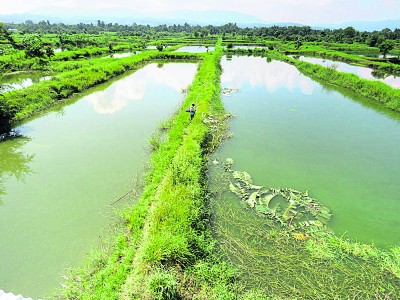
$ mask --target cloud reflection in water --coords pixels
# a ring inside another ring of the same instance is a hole
[[[93,105],[95,112],[99,114],[112,114],[129,105],[130,102],[135,101],[140,101],[145,97],[146,89],[155,84],[170,87],[178,92],[186,88],[191,82],[193,71],[197,66],[196,64],[192,64],[192,68],[183,68],[178,65],[180,64],[165,64],[161,66],[156,64],[151,64],[146,66],[142,69],[127,77],[115,82],[104,90],[90,94],[85,98],[87,102]]]
[[[227,64],[223,64],[224,71],[221,78],[222,84],[229,84],[231,88],[236,88],[240,89],[242,84],[245,82],[249,83],[251,87],[264,86],[270,93],[280,88],[286,88],[291,92],[298,88],[306,95],[313,95],[315,84],[313,84],[312,80],[304,76],[299,76],[299,71],[293,66],[282,62],[274,61],[267,63],[266,58],[254,57],[250,60],[245,57],[234,57]],[[226,61],[225,57],[223,61]]]

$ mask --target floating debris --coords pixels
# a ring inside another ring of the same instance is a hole
[[[229,96],[234,93],[240,92],[240,90],[239,89],[231,88],[223,88],[222,90],[222,94],[225,96]]]
[[[250,174],[244,171],[232,171],[233,159],[228,158],[225,163],[214,160],[214,165],[222,166],[230,175],[229,190],[236,195],[251,208],[255,209],[255,211],[275,220],[292,231],[301,231],[296,235],[292,235],[298,240],[303,240],[307,239],[308,235],[319,231],[329,229],[326,225],[331,217],[331,212],[325,207],[309,196],[308,190],[302,192],[294,189],[288,188],[283,189],[277,188],[270,188],[263,186],[254,185]],[[273,200],[278,196],[284,203],[273,204]]]

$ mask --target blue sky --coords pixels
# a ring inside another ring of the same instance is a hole
[[[84,10],[85,9],[95,10],[115,8],[116,9],[127,9],[138,12],[154,12],[156,13],[168,11],[185,10],[204,11],[209,10],[222,10],[235,11],[251,15],[259,18],[265,21],[276,22],[293,22],[313,24],[324,23],[337,23],[351,21],[400,19],[400,0],[379,0],[375,1],[369,0],[256,0],[170,0],[166,1],[162,0],[1,0],[0,14],[25,13],[39,7],[55,6],[63,8]]]

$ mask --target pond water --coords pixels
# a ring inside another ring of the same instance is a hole
[[[72,104],[54,109],[43,116],[32,120],[16,128],[23,137],[0,142],[0,238],[2,246],[0,250],[0,288],[6,291],[35,298],[48,296],[59,284],[67,266],[75,266],[82,262],[91,246],[99,243],[102,228],[109,223],[113,208],[109,204],[134,187],[134,179],[142,176],[148,155],[147,142],[160,121],[167,119],[179,106],[184,96],[181,92],[193,79],[198,65],[191,63],[153,63],[129,75],[97,88]],[[116,206],[127,204],[122,199]]]
[[[392,76],[388,76],[384,78],[380,78],[379,74],[375,73],[373,69],[364,67],[356,66],[341,62],[321,58],[311,57],[300,56],[299,59],[310,63],[317,64],[321,65],[325,67],[332,66],[336,66],[338,71],[352,73],[362,78],[373,80],[378,80],[383,82],[395,88],[400,88],[400,77]]]
[[[388,247],[400,244],[400,219],[398,215],[400,208],[400,119],[399,115],[354,94],[326,85],[322,85],[303,75],[293,66],[282,62],[272,61],[257,57],[242,57],[234,56],[228,60],[225,56],[222,62],[223,72],[221,80],[223,87],[241,90],[223,98],[226,109],[236,117],[230,122],[233,135],[215,154],[215,159],[224,160],[229,157],[235,161],[234,170],[246,171],[253,176],[255,184],[278,188],[293,188],[300,191],[309,190],[310,195],[329,208],[334,214],[329,226],[338,234],[345,234],[352,239],[384,247]]]
[[[116,53],[102,57],[105,58],[123,58],[128,57],[137,53],[138,52],[129,52],[125,53]]]
[[[200,53],[205,53],[203,52],[211,51],[215,50],[215,47],[211,46],[208,47],[208,49],[204,46],[184,46],[174,51],[177,52],[183,52]]]
[[[261,49],[265,48],[265,46],[259,45],[233,45],[233,49]]]
[[[51,79],[51,76],[47,76],[42,72],[18,72],[20,73],[9,74],[4,76],[0,82],[0,93],[4,93],[9,91],[14,90],[22,89],[31,85],[38,82]]]

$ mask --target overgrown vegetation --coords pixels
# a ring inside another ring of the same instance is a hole
[[[210,185],[213,197],[214,229],[222,250],[238,269],[240,281],[249,288],[258,291],[258,299],[324,299],[396,299],[400,297],[400,247],[394,247],[389,250],[383,250],[371,245],[354,242],[344,237],[337,237],[326,225],[316,224],[320,219],[326,223],[326,210],[315,200],[307,200],[304,208],[292,200],[286,201],[268,196],[277,189],[255,185],[247,172],[233,170],[233,163],[229,158],[226,162],[213,162]],[[310,212],[318,220],[311,220],[307,216]],[[287,198],[298,198],[296,193]],[[258,190],[255,195],[253,190]]]

